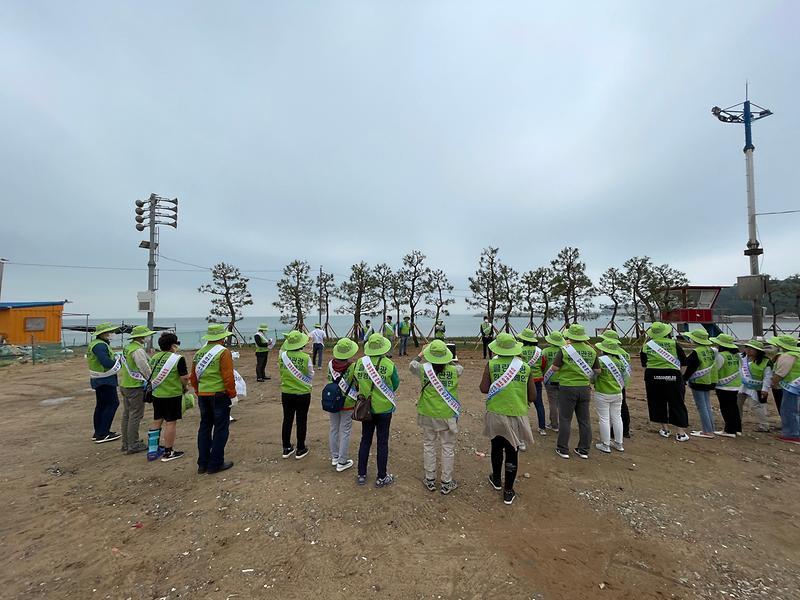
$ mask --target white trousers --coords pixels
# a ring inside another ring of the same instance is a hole
[[[610,445],[611,439],[611,429],[613,426],[614,434],[614,441],[618,444],[622,444],[623,436],[623,427],[621,415],[622,399],[622,394],[606,394],[595,392],[595,406],[599,419],[600,438],[603,444]]]

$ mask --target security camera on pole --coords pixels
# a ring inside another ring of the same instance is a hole
[[[147,312],[147,327],[152,330],[154,326],[154,315],[155,293],[158,288],[156,265],[158,257],[159,237],[157,225],[161,224],[177,228],[178,198],[170,199],[151,194],[147,200],[135,200],[136,230],[143,231],[149,227],[149,241],[140,241],[139,248],[149,249],[148,270],[148,290],[137,294],[139,312]],[[148,343],[152,346],[152,337]]]
[[[723,109],[716,106],[712,108],[712,114],[724,123],[745,124],[745,142],[744,151],[746,162],[747,203],[749,238],[744,254],[750,258],[750,277],[739,278],[740,297],[753,300],[753,335],[757,337],[763,335],[763,315],[762,304],[763,296],[766,291],[766,277],[759,274],[759,256],[764,253],[757,238],[754,181],[753,154],[755,148],[752,141],[751,124],[774,113],[749,101],[749,95],[746,87],[746,100],[742,103]]]

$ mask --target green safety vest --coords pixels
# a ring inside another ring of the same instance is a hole
[[[109,344],[102,339],[96,338],[88,345],[87,352],[88,369],[99,373],[108,371],[109,369],[103,366],[93,351],[94,347],[101,344],[105,344],[108,348],[109,353],[112,358],[114,357],[114,353]]]
[[[614,376],[603,362],[599,361],[601,369],[595,380],[595,388],[596,392],[604,394],[622,394],[622,388],[619,384]],[[617,356],[610,354],[605,354],[618,368],[624,379],[627,374],[623,361]]]
[[[480,326],[481,331],[483,335],[483,337],[491,337],[493,330],[492,324],[487,322],[483,322]]]
[[[357,390],[357,385],[355,379],[355,363],[351,363],[342,375],[342,381],[346,384],[350,384],[353,390]],[[345,398],[343,409],[352,409],[355,405],[355,400],[348,394]],[[327,381],[331,384],[334,380],[332,376],[331,377],[330,369],[326,367],[327,373]],[[343,390],[342,393],[344,395]]]
[[[737,351],[731,352],[724,351],[719,354],[723,357],[724,361],[718,372],[718,387],[727,388],[738,388],[741,386],[740,361],[740,356]],[[736,373],[736,377],[728,383],[720,384],[719,381],[733,374]]]
[[[394,408],[392,404],[379,389],[378,386],[373,386],[372,381],[360,360],[356,364],[356,378],[358,386],[358,393],[365,396],[371,395],[372,414],[380,414],[392,412]],[[389,359],[385,357],[370,357],[372,364],[377,365],[380,358],[380,365],[377,369],[382,380],[392,389],[392,376],[396,368],[393,362]]]
[[[132,357],[133,354],[136,350],[144,348],[142,344],[136,341],[131,341],[123,348],[123,353],[128,369],[124,365],[120,371],[121,375],[121,381],[120,386],[124,388],[138,388],[143,387],[145,382],[134,379],[130,374],[128,368],[132,369],[135,372],[139,372],[135,362]]]
[[[441,327],[437,327],[435,328],[434,337],[437,339],[444,340],[445,338],[445,328],[446,327],[442,326]]]
[[[800,378],[800,352],[788,352],[784,353],[795,357],[795,361],[788,374],[781,380],[780,384],[783,389],[792,393],[798,393],[798,390],[789,388],[791,383]]]
[[[399,332],[401,336],[409,336],[411,331],[411,328],[410,321],[405,321],[405,320],[399,324]]]
[[[562,353],[562,365],[559,371],[559,383],[560,387],[581,387],[590,385],[590,379],[571,358],[567,352],[566,346],[561,349]],[[590,345],[583,342],[572,342],[572,346],[591,368],[594,364],[597,357],[597,352]]]
[[[384,326],[384,337],[392,337],[394,334],[394,329],[392,324],[390,323],[385,323]]]
[[[766,369],[769,365],[769,361],[765,356],[760,363],[755,362],[748,360],[750,374],[753,380],[760,381],[763,385],[764,373]],[[742,383],[747,387],[743,378]],[[758,388],[761,389],[761,383]]]
[[[527,392],[527,384],[531,371],[530,367],[524,363],[512,381],[490,399],[486,405],[487,412],[510,416],[523,416],[528,413]],[[505,372],[512,361],[513,357],[498,357],[489,360],[488,364],[491,384],[500,378]]]
[[[543,374],[541,366],[541,360],[544,356],[544,350],[542,350],[539,358],[534,365],[530,366],[529,362],[533,357],[539,347],[535,345],[523,345],[520,358],[529,365],[532,371],[530,376],[537,380],[543,378]]]
[[[311,393],[312,385],[308,385],[297,379],[285,366],[281,357],[282,352],[278,352],[278,360],[280,379],[280,388],[282,393],[301,395]],[[310,358],[308,354],[299,350],[285,352],[289,359],[304,375],[308,375],[308,365]]]
[[[452,410],[430,383],[421,364],[420,366],[419,373],[422,386],[419,400],[417,406],[419,415],[429,416],[433,418],[448,419],[456,416],[455,412]],[[436,375],[446,389],[458,400],[458,375],[456,367],[452,365],[445,365],[444,369]]]
[[[220,368],[220,358],[227,349],[215,356],[211,362],[202,374],[198,381],[198,393],[214,393],[226,391]],[[218,344],[208,343],[195,353],[192,368],[194,370],[197,364],[210,349]]]
[[[543,353],[546,359],[547,363],[546,369],[549,370],[553,363],[557,354],[561,351],[560,347],[551,345],[543,348]],[[547,385],[553,385],[559,383],[559,372],[554,372],[549,380]]]
[[[158,387],[152,391],[152,395],[157,398],[171,398],[183,395],[183,386],[177,368],[180,361],[179,359],[172,368],[167,376]],[[158,352],[151,357],[149,363],[151,367],[154,379],[158,374],[172,352]],[[208,369],[202,375],[204,380]]]
[[[702,346],[694,349],[694,352],[698,355],[699,365],[698,370],[702,370],[712,366],[712,370],[708,374],[692,380],[688,383],[695,384],[711,385],[716,383],[718,379],[718,373],[715,365],[716,357],[716,353],[712,347],[708,346]]]
[[[645,343],[641,349],[646,355],[646,368],[651,369],[667,369],[680,370],[679,368],[662,357]],[[658,339],[653,341],[663,348],[676,358],[678,357],[677,350],[677,342],[673,339],[668,338]]]
[[[262,346],[258,346],[260,345],[256,344],[255,352],[258,353],[265,353],[269,352],[269,348],[268,345]],[[265,343],[267,343],[267,337],[266,333],[259,331],[258,334],[262,336]]]

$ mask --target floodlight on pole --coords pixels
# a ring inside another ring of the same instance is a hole
[[[759,276],[759,256],[763,254],[763,250],[757,238],[754,180],[753,154],[755,147],[752,140],[752,123],[773,114],[770,110],[757,105],[749,100],[749,91],[746,85],[746,100],[742,103],[726,108],[715,106],[711,109],[712,114],[724,123],[744,124],[745,132],[745,145],[743,149],[746,162],[746,172],[748,229],[749,237],[744,254],[750,258],[750,276]],[[753,336],[763,336],[763,321],[762,298],[753,299]]]

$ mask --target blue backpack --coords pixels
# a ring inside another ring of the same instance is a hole
[[[340,412],[344,406],[346,396],[338,385],[344,375],[341,375],[332,382],[326,384],[322,390],[321,399],[322,410],[332,413]],[[348,394],[352,386],[352,381],[348,382],[347,390]]]

